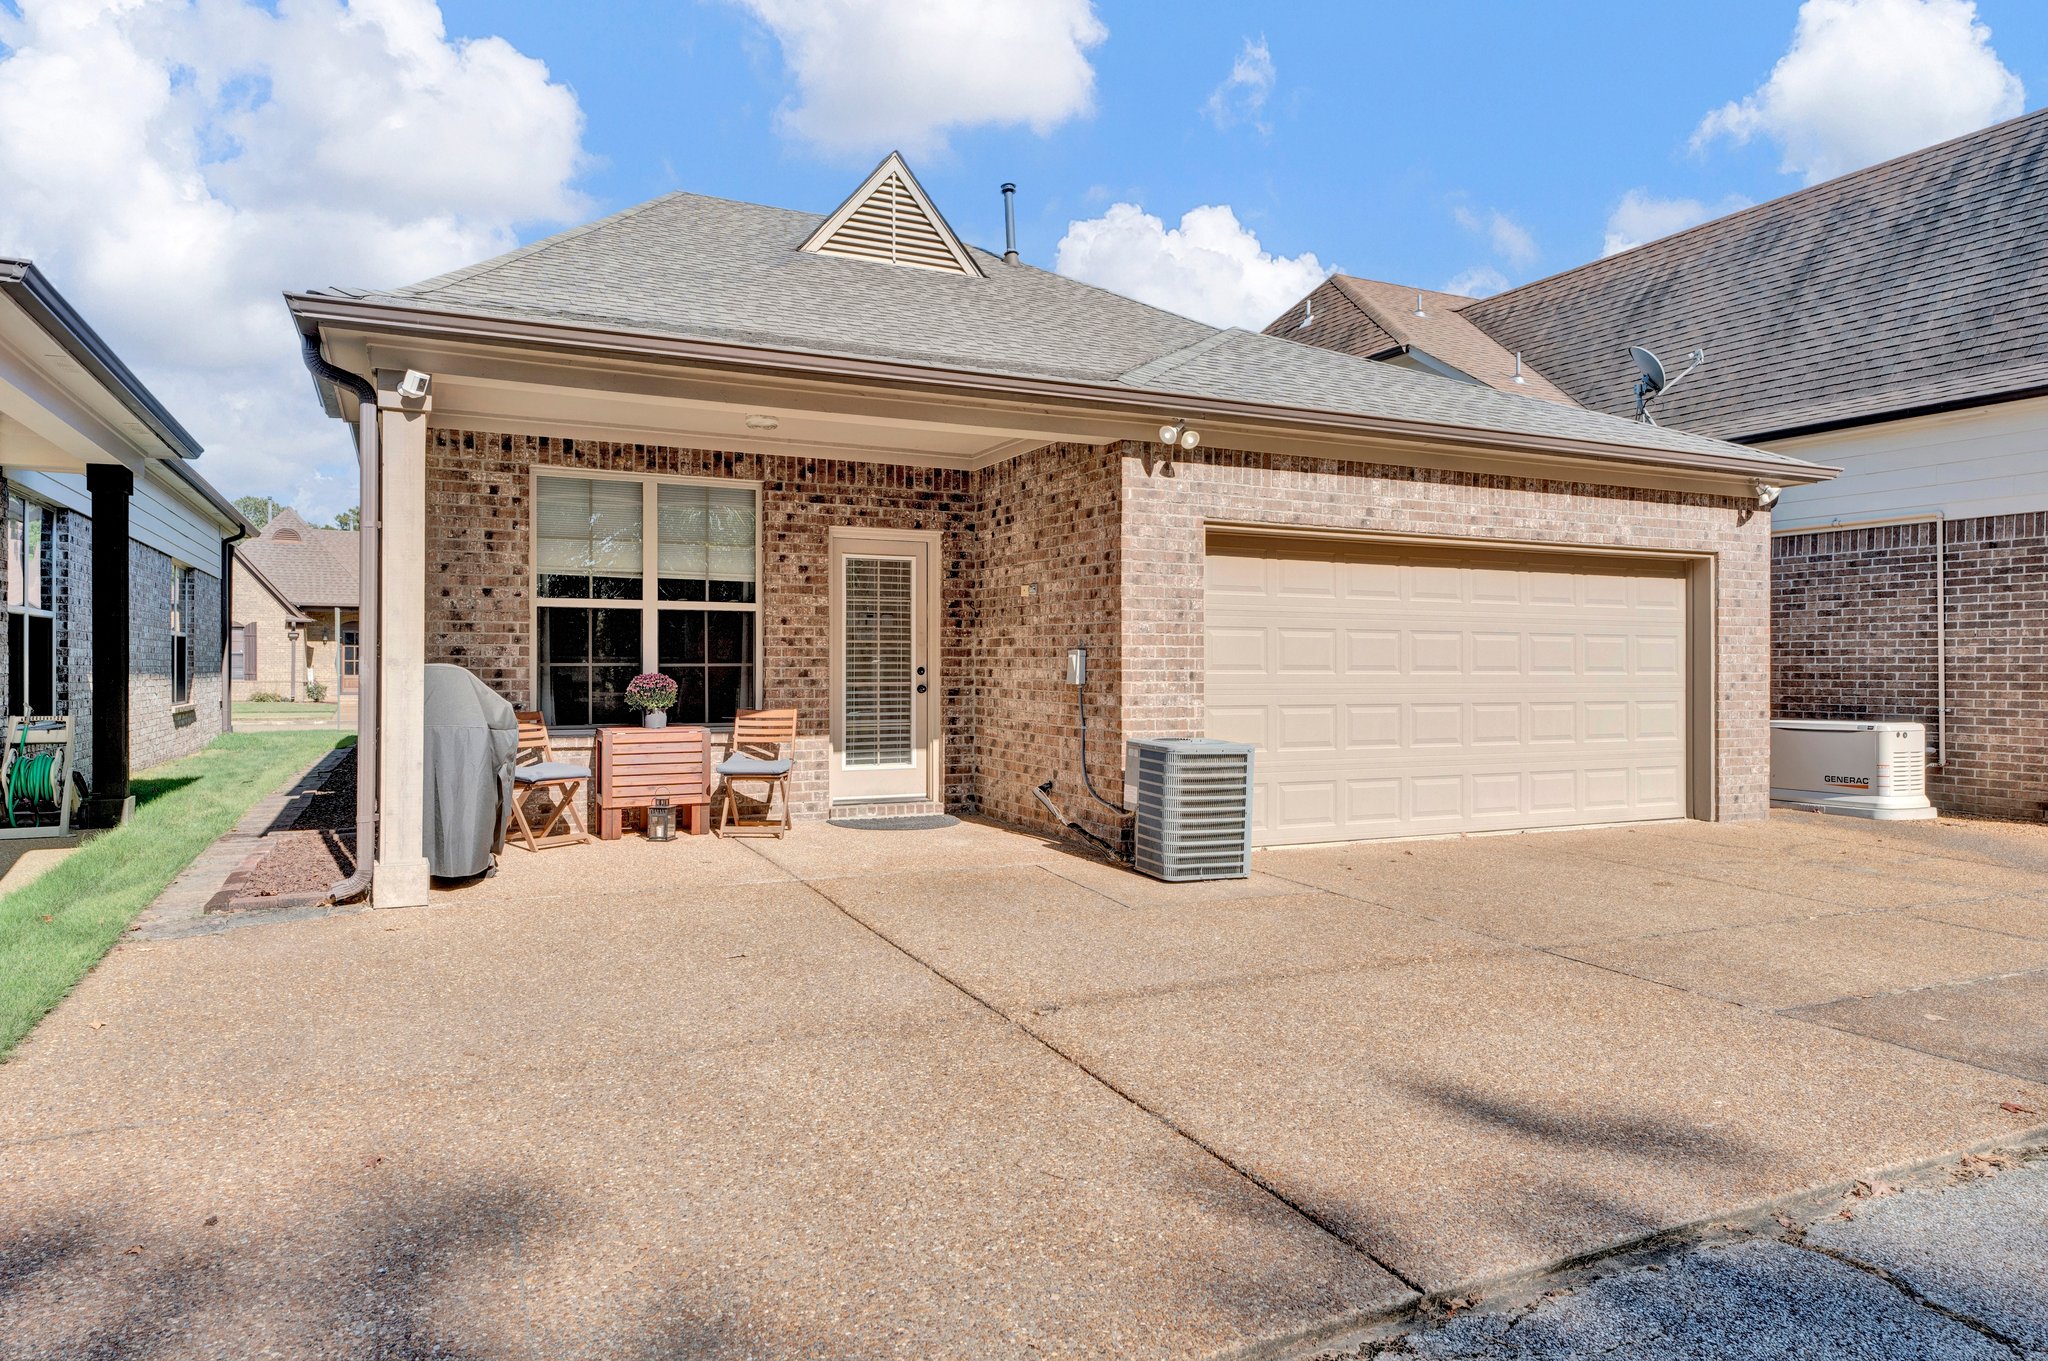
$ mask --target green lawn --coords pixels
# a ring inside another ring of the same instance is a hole
[[[64,861],[24,887],[0,898],[0,1056],[4,1056],[100,959],[129,924],[207,845],[229,830],[255,802],[277,790],[325,752],[354,738],[332,733],[286,731],[224,734],[200,753],[138,773],[131,782],[138,806],[129,825],[96,836]]]
[[[319,704],[283,701],[273,702],[241,701],[233,704],[233,717],[237,719],[294,719],[316,720],[333,719],[336,707],[332,702]]]

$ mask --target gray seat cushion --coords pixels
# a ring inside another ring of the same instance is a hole
[[[564,762],[540,762],[515,768],[514,773],[515,780],[524,785],[558,780],[591,779],[591,772],[588,767]]]
[[[778,776],[788,774],[793,766],[790,758],[768,759],[742,754],[729,756],[716,767],[717,773],[726,776],[757,777]]]

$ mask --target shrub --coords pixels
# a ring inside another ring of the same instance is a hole
[[[260,703],[282,703],[287,702],[285,696],[281,693],[269,690],[261,690],[248,695],[245,702]]]
[[[305,691],[307,700],[313,703],[323,702],[327,693],[327,688],[324,683],[318,680],[308,680]]]

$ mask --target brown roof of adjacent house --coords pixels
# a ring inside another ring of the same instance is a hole
[[[1467,296],[1336,274],[1265,330],[1269,334],[1379,360],[1414,351],[1425,359],[1488,387],[1566,405],[1577,405],[1570,396],[1478,327],[1462,314],[1476,300]]]
[[[250,579],[275,600],[290,622],[307,622],[310,617],[297,607],[284,591],[263,572],[247,555],[248,540],[236,545],[236,561]],[[238,593],[236,600],[238,611],[242,602]]]
[[[2048,391],[2048,109],[1867,168],[1470,305],[1461,314],[1509,349],[1517,349],[1582,405],[1624,416],[1633,412],[1631,344],[1644,344],[1674,365],[1696,345],[1707,350],[1706,364],[1654,406],[1660,423],[1741,441]]]
[[[289,508],[272,517],[258,537],[239,544],[236,551],[298,609],[321,607],[356,607],[360,602],[358,542],[357,531],[314,527]]]

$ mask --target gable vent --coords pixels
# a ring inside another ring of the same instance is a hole
[[[893,152],[852,196],[816,230],[800,249],[811,253],[860,259],[979,277],[983,273],[944,222],[898,155]]]

